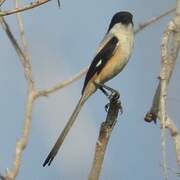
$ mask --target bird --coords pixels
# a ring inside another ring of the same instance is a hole
[[[47,165],[49,166],[58,152],[62,144],[70,129],[74,123],[80,111],[84,104],[89,98],[92,94],[96,92],[97,89],[100,89],[106,96],[110,97],[107,92],[107,90],[114,91],[113,89],[109,87],[104,84],[111,79],[121,72],[128,62],[131,56],[133,50],[134,44],[134,33],[133,16],[130,12],[126,11],[121,11],[114,14],[112,18],[107,31],[103,39],[100,43],[98,47],[97,51],[89,68],[87,72],[82,90],[81,96],[74,110],[62,132],[58,138],[55,144],[45,160],[43,164],[43,168]]]

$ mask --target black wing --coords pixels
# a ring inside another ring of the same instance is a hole
[[[82,91],[82,95],[83,93],[85,88],[90,79],[97,73],[99,73],[101,71],[108,61],[113,55],[117,45],[118,41],[117,37],[113,36],[106,44],[98,53],[93,60],[86,75],[83,88]]]

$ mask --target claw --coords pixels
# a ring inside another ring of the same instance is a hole
[[[118,100],[120,98],[120,94],[117,92],[112,92],[108,97],[109,101],[114,100]]]
[[[113,97],[116,101],[117,100],[121,97],[120,96],[119,92],[115,91],[117,92],[114,92]]]
[[[109,103],[105,105],[105,111],[108,112],[109,107],[110,103]]]

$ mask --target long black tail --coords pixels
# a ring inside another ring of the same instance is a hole
[[[43,162],[43,167],[45,167],[48,163],[48,167],[50,165],[60,148],[63,142],[69,131],[76,119],[76,118],[80,111],[86,100],[87,99],[83,97],[85,96],[81,96],[80,101],[79,99],[77,106],[76,104],[75,110],[74,110],[65,127],[60,135],[52,149],[46,159],[44,163]]]

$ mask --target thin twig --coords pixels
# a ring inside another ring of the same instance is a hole
[[[6,0],[0,0],[0,7],[1,7]]]
[[[32,70],[32,68],[30,62],[30,57],[28,51],[28,44],[25,34],[24,26],[23,21],[21,14],[22,13],[18,13],[16,14],[19,30],[20,36],[22,47],[22,51],[25,57],[25,60],[28,67],[27,72],[28,70],[28,80],[32,82],[29,83],[33,83]],[[15,7],[18,8],[18,1],[20,0],[14,0]]]
[[[25,5],[22,7],[17,8],[9,10],[1,11],[0,12],[0,16],[5,16],[20,12],[35,8],[36,7],[37,7],[50,1],[52,0],[37,0],[37,1],[29,3],[30,4]]]
[[[11,31],[9,26],[3,17],[0,17],[0,22],[3,29],[6,33],[6,34],[11,42],[18,55],[19,57],[20,55],[20,59],[23,66],[25,69],[26,59],[25,54],[23,52],[14,36]]]
[[[52,93],[65,87],[66,86],[67,86],[81,78],[84,74],[85,75],[88,69],[88,67],[86,67],[79,72],[68,79],[67,79],[60,83],[52,87],[45,90],[39,91],[37,93],[37,97],[40,96],[47,96]]]
[[[158,21],[164,17],[175,11],[176,8],[172,8],[172,9],[167,10],[169,11],[164,12],[161,14],[157,16],[153,17],[148,20],[144,22],[140,23],[139,24],[135,30],[135,33],[139,33],[138,32],[143,30],[144,29],[148,26]]]
[[[5,20],[4,17],[0,17],[0,22],[3,29],[6,33],[15,50],[16,50],[16,52],[19,57],[21,63],[24,69],[25,76],[31,86],[32,85],[34,84],[33,81],[31,64],[30,63],[26,56],[26,55],[21,48],[14,36],[9,26]]]
[[[101,170],[105,154],[107,145],[108,143],[113,130],[116,124],[119,111],[121,109],[121,105],[119,101],[116,97],[116,93],[114,97],[110,102],[110,104],[108,112],[106,119],[106,121],[101,124],[101,126],[99,136],[96,144],[96,148],[93,162],[89,176],[88,180],[98,180],[100,175]]]
[[[23,50],[26,56],[26,58],[30,59],[29,56],[28,49],[28,45],[27,40],[25,34],[24,26],[22,17],[20,13],[17,13],[16,16],[17,16],[17,20],[20,34],[21,41],[23,48]],[[15,8],[18,8],[19,4],[18,6],[19,3],[19,0],[14,0]]]
[[[58,0],[58,6],[60,9],[61,4],[60,0]]]

